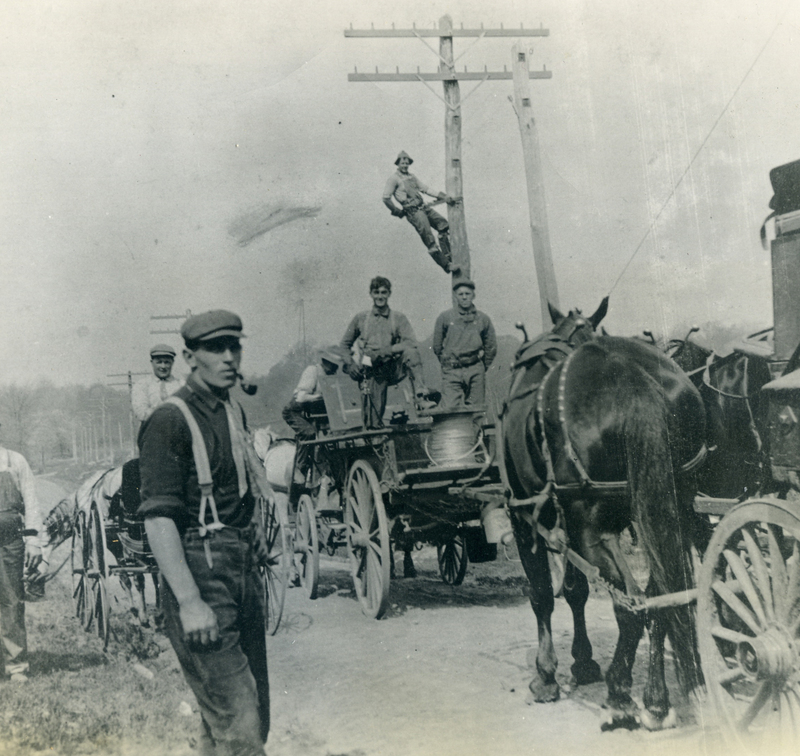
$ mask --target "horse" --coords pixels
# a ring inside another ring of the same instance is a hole
[[[720,498],[743,499],[762,489],[771,487],[767,450],[765,446],[767,419],[767,402],[761,395],[761,388],[772,379],[769,364],[764,357],[737,349],[722,358],[713,351],[690,341],[688,334],[684,340],[674,339],[669,342],[668,354],[687,374],[701,394],[706,413],[709,454],[706,462],[697,474],[698,491],[707,496]]]
[[[595,330],[607,311],[607,298],[590,318],[575,310],[565,316],[552,306],[550,312],[554,327],[550,334],[522,345],[515,360],[511,385],[500,419],[504,478],[511,491],[510,510],[514,535],[531,590],[530,601],[537,620],[538,636],[536,674],[529,686],[537,702],[555,701],[560,695],[551,626],[554,598],[547,553],[558,550],[570,556],[563,592],[573,614],[572,674],[575,684],[589,684],[603,679],[586,631],[584,611],[589,592],[588,576],[574,567],[575,562],[610,586],[619,633],[615,652],[605,677],[610,718],[603,728],[620,726],[658,729],[676,724],[664,676],[664,640],[668,635],[676,659],[679,683],[687,693],[703,686],[693,614],[687,605],[645,613],[642,609],[642,592],[623,556],[618,539],[622,532],[633,525],[650,567],[645,596],[684,591],[692,588],[692,545],[702,553],[710,536],[707,523],[694,512],[695,481],[692,469],[702,461],[705,444],[705,414],[699,392],[678,366],[659,350],[639,339],[595,335]],[[647,621],[650,629],[649,667],[642,712],[631,697],[633,661]]]

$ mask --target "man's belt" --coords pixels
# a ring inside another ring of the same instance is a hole
[[[409,212],[420,210],[424,209],[424,203],[420,202],[411,202],[407,203],[401,203],[404,211]]]
[[[462,358],[455,357],[449,358],[442,361],[442,367],[451,369],[456,368],[463,368],[473,366],[482,360],[478,355]]]

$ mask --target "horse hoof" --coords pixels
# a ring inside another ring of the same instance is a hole
[[[549,683],[544,683],[539,680],[535,679],[529,684],[529,688],[533,696],[535,702],[542,703],[554,702],[560,699],[560,689],[557,682]]]
[[[634,730],[639,728],[640,724],[639,716],[634,711],[626,710],[612,709],[607,712],[601,722],[601,731],[604,732],[620,729]]]
[[[677,727],[677,717],[676,710],[670,707],[666,716],[662,718],[646,709],[643,710],[640,715],[642,725],[648,730],[652,731],[656,731],[673,728]]]
[[[581,663],[575,662],[571,668],[572,676],[574,684],[578,686],[583,685],[587,685],[603,681],[603,676],[599,665],[593,660]]]

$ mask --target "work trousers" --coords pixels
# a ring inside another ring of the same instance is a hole
[[[210,535],[210,548],[213,567],[209,568],[202,540],[196,530],[188,531],[182,538],[187,563],[203,599],[216,613],[220,636],[216,643],[206,646],[187,643],[180,620],[178,604],[167,582],[161,578],[166,632],[177,655],[185,677],[197,700],[202,717],[201,754],[207,756],[263,756],[270,724],[265,617],[264,587],[255,564],[252,531],[225,528]]]
[[[366,390],[363,395],[362,419],[366,428],[378,428],[383,427],[383,416],[386,408],[388,387],[398,384],[407,376],[412,384],[412,394],[421,384],[422,366],[416,349],[412,351],[395,354],[392,359],[383,361],[376,365],[364,368]]]
[[[415,229],[430,253],[439,249],[437,242],[432,230],[436,230],[437,234],[446,234],[449,230],[449,222],[432,208],[420,207],[415,209],[404,208],[406,211],[406,219]]]
[[[470,366],[462,367],[442,368],[442,400],[440,405],[443,410],[451,410],[485,404],[485,368],[482,360]]]
[[[316,427],[307,417],[308,413],[320,414],[326,412],[324,401],[320,401],[302,404],[293,399],[283,410],[282,415],[283,419],[295,433],[297,440],[312,440],[316,438]],[[307,446],[297,446],[297,468],[305,475],[310,464],[313,447]]]
[[[0,631],[2,635],[2,648],[0,648],[0,674],[6,674],[5,663],[24,662],[27,654],[27,638],[25,624],[24,586],[23,582],[25,551],[23,536],[23,519],[21,514],[13,511],[0,512]]]

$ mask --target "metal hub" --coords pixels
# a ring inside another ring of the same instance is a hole
[[[786,678],[792,671],[795,660],[795,649],[794,644],[786,631],[776,626],[772,626],[759,636],[739,643],[737,647],[737,658],[743,671],[752,679],[762,680],[767,679]]]

